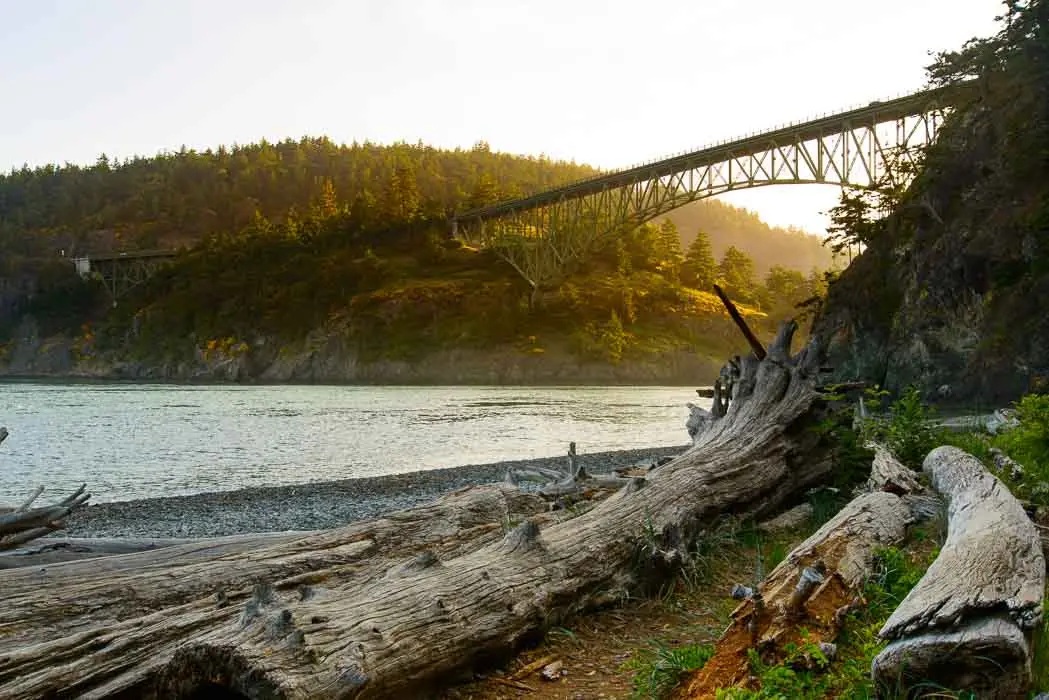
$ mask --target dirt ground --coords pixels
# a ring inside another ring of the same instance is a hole
[[[659,649],[714,642],[725,629],[736,603],[728,595],[733,584],[751,582],[754,576],[758,550],[754,547],[736,545],[723,548],[705,568],[704,575],[690,584],[681,578],[662,597],[630,601],[620,607],[581,617],[563,627],[554,628],[538,647],[522,652],[508,666],[481,674],[472,682],[452,687],[431,697],[435,700],[516,700],[522,698],[541,700],[591,700],[601,698],[649,698],[644,673],[636,668]],[[560,680],[550,681],[541,678],[540,668],[529,669],[542,659],[549,664],[560,660],[564,670]],[[770,549],[784,550],[784,543],[766,544],[762,547],[767,557]]]

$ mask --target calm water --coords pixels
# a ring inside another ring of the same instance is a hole
[[[0,383],[0,425],[7,425],[12,435],[0,448],[0,495],[12,502],[41,483],[53,494],[87,481],[95,502],[377,475],[470,464],[561,455],[573,439],[584,452],[687,443],[685,402],[698,400],[693,388],[613,387],[518,388],[474,387],[194,386],[108,384]]]

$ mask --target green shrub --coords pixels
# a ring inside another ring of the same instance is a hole
[[[922,402],[918,387],[912,386],[907,388],[899,399],[892,404],[888,421],[884,433],[884,439],[887,446],[903,464],[919,470],[922,462],[929,452],[941,443],[942,431],[932,426],[930,422],[936,411]]]
[[[853,488],[864,482],[868,478],[874,453],[865,447],[864,436],[855,430],[853,411],[843,404],[831,404],[830,413],[812,427],[813,431],[819,436],[820,441],[833,449],[835,468],[828,485],[831,489],[821,496],[824,500],[822,512],[829,510],[825,519],[829,519],[846,501]],[[840,401],[842,397],[832,395],[827,398],[833,402]]]
[[[1049,395],[1032,395],[1024,396],[1015,406],[1019,426],[1003,432],[992,440],[994,445],[1025,466],[1030,477],[1049,481]]]
[[[1032,394],[1024,397],[1015,404],[1018,425],[994,435],[976,432],[964,433],[947,433],[943,436],[944,442],[964,450],[980,460],[995,472],[1017,497],[1042,507],[1049,507],[1049,395]],[[997,469],[990,452],[991,448],[997,448],[1022,465],[1025,473],[1015,480],[1009,470]]]

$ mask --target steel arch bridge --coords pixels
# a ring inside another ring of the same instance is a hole
[[[826,184],[867,188],[892,181],[901,161],[913,164],[917,153],[933,140],[958,86],[924,91],[796,123],[580,181],[533,195],[458,214],[452,220],[453,234],[472,242],[500,248],[503,255],[530,282],[547,261],[564,262],[584,255],[598,239],[629,227],[635,227],[690,202],[740,189],[783,184]]]

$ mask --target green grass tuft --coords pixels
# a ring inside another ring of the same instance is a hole
[[[632,698],[650,698],[656,699],[666,697],[678,684],[685,674],[698,670],[713,656],[714,646],[710,644],[695,644],[672,648],[654,641],[649,648],[640,652],[625,664],[626,668],[634,671]]]

